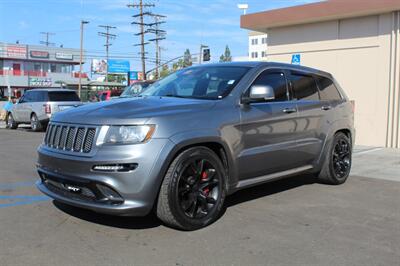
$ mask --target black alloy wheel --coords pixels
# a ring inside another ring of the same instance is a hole
[[[166,224],[173,227],[184,230],[195,230],[206,226],[212,223],[218,219],[222,213],[226,192],[225,182],[226,178],[226,172],[220,158],[209,148],[200,146],[189,148],[180,153],[171,163],[162,183],[157,202],[157,216]]]
[[[351,170],[352,160],[352,143],[350,137],[342,132],[337,132],[332,138],[327,150],[325,159],[321,170],[318,175],[318,179],[322,182],[328,184],[336,185],[343,184],[347,179],[349,175]]]
[[[204,159],[194,159],[186,163],[183,170],[181,171],[178,183],[177,198],[182,211],[187,217],[196,219],[204,217],[212,211],[215,206],[219,196],[219,175],[222,173],[218,173],[215,166],[208,160]]]
[[[347,139],[343,138],[338,138],[333,149],[332,160],[334,172],[337,178],[342,178],[346,177],[349,173],[350,171],[351,161],[351,157],[350,144],[349,144]]]

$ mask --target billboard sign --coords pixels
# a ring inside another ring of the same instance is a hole
[[[35,58],[49,58],[49,52],[45,51],[37,51],[31,50],[30,53],[30,57]]]
[[[93,73],[96,74],[105,74],[107,70],[107,61],[102,59],[93,59],[91,68]]]
[[[129,74],[129,79],[133,81],[134,80],[138,80],[138,73],[140,72],[134,71],[130,71]]]
[[[108,61],[108,72],[111,73],[128,73],[130,69],[130,64],[128,60],[119,60],[111,59],[109,60]]]
[[[135,71],[131,71],[130,70],[129,75],[130,84],[132,84],[138,81],[143,80],[143,76],[142,72]]]
[[[34,77],[30,77],[29,80],[29,86],[36,87],[51,87],[52,85],[52,79],[50,78]]]
[[[56,59],[67,60],[73,60],[73,55],[68,53],[58,52],[56,52],[55,57]]]

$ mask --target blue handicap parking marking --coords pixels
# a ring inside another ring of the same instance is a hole
[[[5,200],[10,201],[5,203],[0,203],[0,208],[16,206],[25,205],[43,201],[47,201],[51,200],[48,196],[42,195],[30,195],[32,196],[24,195],[0,195],[0,200]]]
[[[298,65],[302,64],[301,63],[301,55],[299,54],[293,54],[292,57],[291,64]]]
[[[44,201],[48,201],[52,199],[45,195],[1,195],[1,190],[0,192],[0,199],[3,203],[0,203],[0,208],[10,207],[24,205],[31,204]],[[34,187],[34,181],[22,181],[24,182],[4,183],[0,183],[0,190],[3,189],[3,190],[8,189],[15,189],[29,187]]]

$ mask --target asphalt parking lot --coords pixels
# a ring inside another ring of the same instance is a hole
[[[365,147],[357,147],[354,156],[353,171],[347,183],[341,186],[331,186],[315,183],[310,176],[299,176],[241,191],[228,198],[226,211],[222,218],[207,228],[193,232],[182,232],[165,227],[153,216],[141,218],[117,217],[102,215],[56,203],[37,191],[34,184],[38,177],[35,171],[36,148],[42,140],[44,133],[34,133],[25,128],[12,131],[0,128],[0,265],[216,265],[400,265],[400,151]]]

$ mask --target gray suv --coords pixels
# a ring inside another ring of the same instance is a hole
[[[172,74],[152,85],[138,97],[88,105],[57,114],[51,119],[43,144],[39,147],[37,168],[40,176],[37,186],[42,192],[58,201],[71,205],[113,215],[143,216],[154,210],[159,218],[168,225],[185,230],[193,230],[209,225],[222,214],[225,197],[241,189],[292,175],[308,173],[314,174],[323,182],[335,185],[345,183],[350,171],[354,138],[353,117],[353,106],[333,77],[328,73],[304,67],[273,63],[248,62],[238,63],[211,64],[187,68]]]
[[[6,117],[6,123],[8,128],[12,129],[16,129],[19,124],[30,124],[33,131],[40,131],[44,129],[49,121],[51,116],[57,112],[66,110],[73,107],[77,107],[83,104],[74,90],[60,89],[37,88],[26,91],[16,104],[13,107]]]

